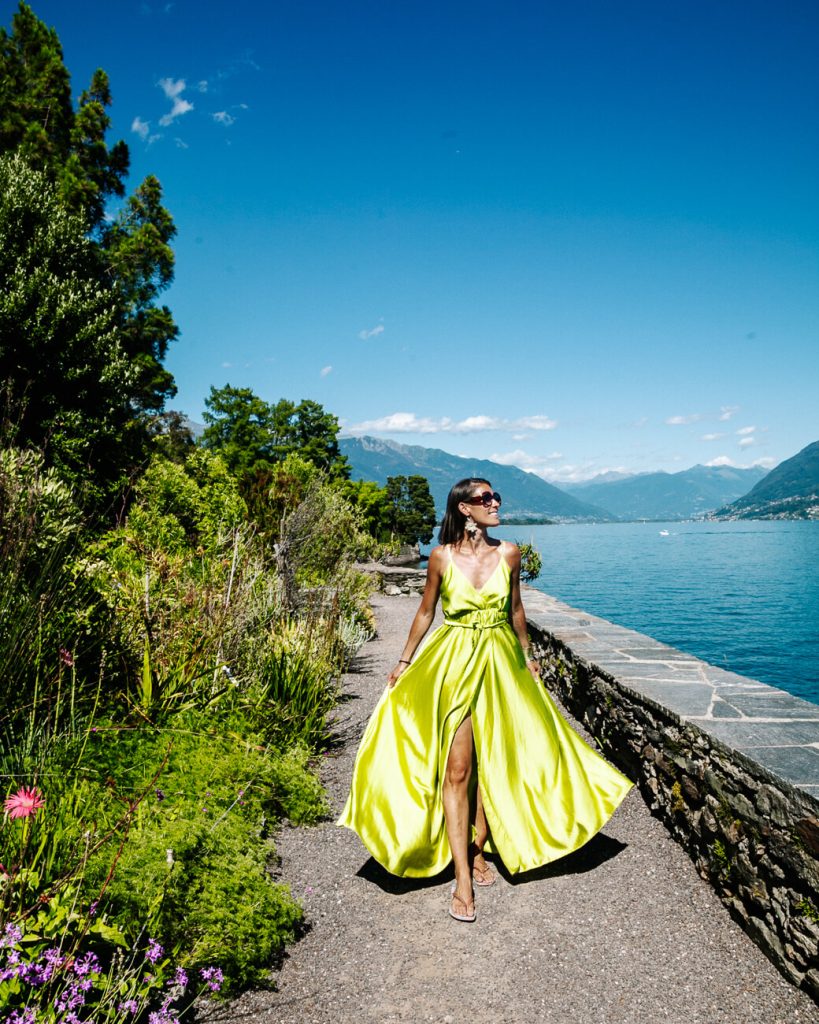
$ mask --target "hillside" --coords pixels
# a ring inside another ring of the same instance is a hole
[[[716,514],[717,518],[740,519],[767,518],[788,519],[819,519],[819,441],[810,444],[795,455],[774,468],[745,495],[722,508]]]
[[[503,518],[532,521],[597,522],[613,521],[616,517],[603,510],[569,495],[538,477],[514,467],[505,466],[486,460],[464,458],[436,449],[405,445],[392,441],[365,436],[358,438],[341,438],[339,448],[351,463],[353,479],[370,479],[383,486],[388,476],[420,474],[427,477],[439,516],[443,513],[448,492],[454,482],[465,477],[486,477],[503,496]]]
[[[628,520],[652,519],[657,520],[679,520],[700,517],[707,512],[721,507],[747,493],[751,487],[765,476],[765,470],[759,468],[739,469],[731,467],[710,467],[699,465],[674,474],[663,472],[646,473],[619,479],[593,480],[566,486],[566,490],[580,498],[599,506],[621,519]]]

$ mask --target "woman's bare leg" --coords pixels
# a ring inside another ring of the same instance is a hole
[[[469,854],[470,820],[468,786],[471,772],[473,743],[471,717],[467,716],[457,730],[449,753],[442,790],[442,795],[447,831],[454,864],[456,885],[453,903],[457,912],[471,915],[474,911],[474,901]]]
[[[484,810],[480,779],[478,781],[475,820],[475,837],[471,848],[473,852],[472,865],[472,870],[478,884],[486,886],[491,885],[495,879],[495,874],[483,856],[483,849],[489,833],[488,825]]]

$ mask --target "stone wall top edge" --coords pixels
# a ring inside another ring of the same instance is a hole
[[[681,727],[689,726],[705,736],[714,749],[733,759],[762,782],[783,787],[811,814],[819,812],[819,751],[819,706],[752,678],[728,672],[648,636],[577,609],[526,586],[525,601],[527,618],[532,626],[557,641],[584,668],[619,688],[624,694]],[[669,660],[657,659],[657,665],[669,664],[698,674],[702,666],[702,680],[684,679],[662,681],[667,694],[679,689],[678,706],[671,700],[658,699],[658,694],[650,692],[657,679],[623,679],[617,668],[583,650],[583,646],[595,646],[594,633],[598,625],[605,631],[607,640],[596,644],[616,651],[610,639],[621,637],[629,641],[640,638],[649,652],[669,651]],[[713,719],[690,713],[693,709],[684,703],[692,690],[712,688],[718,694],[720,683],[710,682],[715,677],[749,699],[769,701],[775,706],[765,710],[776,711],[776,704],[787,703],[788,714],[764,719],[748,717]]]

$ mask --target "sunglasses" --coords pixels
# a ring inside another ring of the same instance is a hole
[[[499,506],[503,503],[500,493],[496,492],[484,491],[482,494],[465,499],[465,503],[473,506],[482,505],[489,508],[493,501]]]

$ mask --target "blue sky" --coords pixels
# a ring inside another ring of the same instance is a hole
[[[515,464],[560,483],[609,470],[679,470],[701,462],[773,465],[819,437],[819,4],[811,2],[514,2],[430,3],[213,0],[209,3],[41,0],[32,9],[59,32],[76,95],[98,65],[112,76],[114,130],[131,148],[133,186],[149,172],[158,175],[178,228],[176,281],[166,296],[182,332],[167,361],[180,389],[174,405],[198,420],[211,385],[250,386],[266,400],[314,398],[339,417],[346,429]],[[16,5],[3,1],[6,27]]]

